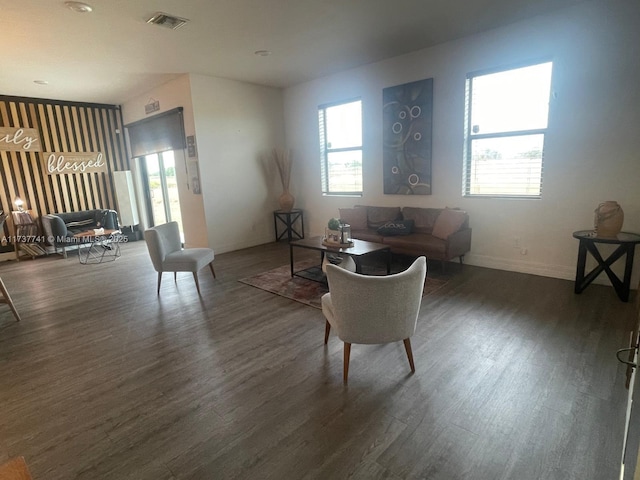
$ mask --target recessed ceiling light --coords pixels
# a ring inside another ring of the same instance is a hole
[[[254,52],[255,55],[262,56],[267,56],[271,55],[272,52],[268,50],[258,50]]]
[[[92,12],[93,8],[89,5],[85,3],[76,1],[66,1],[65,4],[69,9],[77,13],[87,13]]]
[[[48,85],[49,82],[45,80],[34,80],[34,84],[35,83],[39,85]]]

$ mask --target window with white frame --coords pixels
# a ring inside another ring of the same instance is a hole
[[[362,195],[363,189],[362,160],[362,100],[356,100],[343,103],[320,106],[318,110],[321,159],[322,191],[323,195]]]
[[[545,135],[547,131],[552,69],[552,61],[505,70],[468,74],[466,85],[465,146],[465,163],[463,183],[463,196],[540,198],[542,191],[543,159]]]

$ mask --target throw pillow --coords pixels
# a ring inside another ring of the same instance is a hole
[[[459,230],[466,220],[466,214],[464,211],[447,208],[444,208],[436,220],[432,233],[433,236],[440,239],[445,240],[451,235]]]
[[[367,230],[367,209],[364,207],[356,207],[354,208],[340,208],[339,211],[340,219],[342,223],[349,224],[352,230]]]
[[[408,235],[412,233],[414,222],[413,220],[398,220],[387,222],[381,226],[377,229],[377,233],[384,236],[389,236]]]

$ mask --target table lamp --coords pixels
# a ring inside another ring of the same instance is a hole
[[[18,211],[22,212],[24,211],[23,206],[24,202],[23,201],[20,197],[16,197],[14,201],[14,203],[18,209]]]

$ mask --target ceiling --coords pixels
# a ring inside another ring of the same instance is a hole
[[[579,3],[584,0],[205,0],[87,0],[94,12],[79,14],[66,8],[63,0],[0,0],[0,30],[2,34],[0,53],[0,94],[99,103],[120,104],[183,73],[197,73],[277,87],[285,87],[350,68],[406,53]],[[147,24],[146,20],[159,11],[190,19],[188,24],[177,30]],[[253,53],[258,50],[270,50],[272,55],[262,57]],[[36,85],[33,80],[45,80],[49,85]]]

